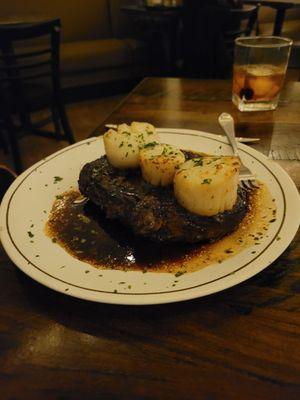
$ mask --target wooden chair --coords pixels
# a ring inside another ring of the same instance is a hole
[[[19,135],[26,133],[36,134],[63,140],[74,143],[74,137],[66,114],[61,91],[59,57],[60,31],[60,19],[46,21],[22,24],[23,23],[0,25],[0,103],[6,106],[0,108],[0,114],[2,138],[0,145],[4,143],[3,132],[7,135],[7,140],[13,155],[15,166],[17,172],[22,171],[22,165],[18,142]],[[41,101],[48,97],[51,111],[51,119],[55,127],[55,133],[40,129],[50,118],[33,124],[31,118],[33,98],[37,92],[36,101],[41,105]],[[29,41],[31,43],[40,38],[44,39],[39,45],[31,48],[18,46],[19,42]]]
[[[199,2],[191,0],[185,0],[183,10],[183,72],[185,76],[190,77],[208,79],[220,79],[229,78],[231,73],[232,68],[234,44],[236,37],[244,35],[250,35],[254,27],[257,18],[258,6],[246,6],[232,9],[215,5],[210,5],[208,1],[203,5]]]
[[[292,46],[289,63],[289,68],[300,69],[300,41],[294,41]]]
[[[244,5],[242,8],[234,8],[229,11],[227,18],[225,22],[225,32],[224,30],[225,41],[228,48],[233,48],[235,39],[241,36],[250,36],[254,29],[257,21],[258,15],[259,6]]]
[[[0,165],[0,203],[2,199],[7,190],[16,177],[16,174],[7,167],[3,165]]]

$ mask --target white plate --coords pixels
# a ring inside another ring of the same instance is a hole
[[[276,199],[277,211],[277,220],[270,226],[268,235],[259,246],[255,246],[256,254],[251,253],[251,247],[219,264],[213,264],[196,272],[185,274],[176,279],[173,274],[163,273],[145,273],[132,271],[126,272],[114,270],[99,270],[74,258],[47,237],[44,232],[44,226],[56,195],[73,186],[77,187],[77,181],[80,169],[86,162],[94,160],[104,153],[103,138],[93,138],[72,145],[52,155],[31,167],[17,178],[7,192],[1,205],[0,216],[0,224],[1,240],[8,255],[19,268],[33,279],[50,288],[72,296],[92,301],[121,304],[155,304],[182,301],[211,294],[233,286],[253,276],[268,266],[285,250],[292,240],[299,226],[299,216],[300,201],[298,192],[293,182],[283,169],[260,153],[245,145],[240,144],[241,154],[244,161],[257,175],[260,180],[266,183],[272,195]],[[208,133],[181,129],[159,129],[163,141],[187,149],[215,154],[231,154],[231,150],[225,139]],[[55,175],[64,178],[60,182],[54,183]],[[28,231],[34,233],[34,238],[29,238]],[[174,288],[174,279],[179,281]]]

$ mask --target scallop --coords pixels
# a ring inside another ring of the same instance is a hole
[[[146,144],[155,142],[159,142],[160,140],[159,136],[154,126],[149,123],[145,122],[132,122],[131,125],[131,132],[135,135],[137,136],[139,142],[140,148],[143,148]]]
[[[126,124],[122,124],[118,126],[117,131],[112,129],[106,132],[103,137],[106,155],[110,164],[119,169],[136,168],[139,166],[139,142],[136,136],[131,132],[130,127]]]
[[[216,157],[210,156],[205,157],[201,157],[190,160],[181,165],[174,178],[174,191],[177,201],[187,210],[195,214],[203,216],[212,216],[227,210],[231,210],[236,203],[240,164],[238,158],[231,156]]]
[[[140,152],[140,162],[142,173],[144,180],[153,185],[158,186],[166,186],[172,184],[173,180],[176,170],[181,164],[185,162],[185,157],[183,153],[177,148],[173,146],[165,144],[157,144],[148,143]]]

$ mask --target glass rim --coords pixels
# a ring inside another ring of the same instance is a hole
[[[293,44],[293,40],[285,37],[275,36],[251,36],[247,37],[239,37],[235,39],[235,44],[241,46],[246,47],[267,48],[274,48],[287,47],[292,45]],[[264,43],[266,44],[260,43],[254,44],[253,41],[258,40],[258,39],[267,40],[271,39],[275,39],[276,40],[281,41],[281,43],[268,43],[270,44]]]

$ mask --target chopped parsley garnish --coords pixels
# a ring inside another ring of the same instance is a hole
[[[175,273],[175,277],[179,277],[183,275],[185,272],[179,271]]]
[[[227,254],[233,253],[233,250],[229,249],[226,249],[225,252]]]
[[[193,162],[195,166],[203,166],[203,158],[196,158],[192,160],[194,161]]]
[[[276,220],[277,219],[273,219],[268,222],[272,223],[276,221]]]
[[[56,199],[63,199],[63,196],[61,195],[56,195]]]
[[[123,147],[124,143],[123,140],[119,146],[119,148]]]
[[[153,141],[153,142],[148,143],[143,146],[145,148],[150,148],[155,146],[158,145],[158,142]]]
[[[34,234],[30,231],[27,232],[27,233],[30,238],[33,238],[34,236]]]
[[[203,184],[209,184],[213,181],[211,180],[213,179],[207,178],[203,180],[202,183]]]
[[[54,182],[52,183],[57,184],[55,183],[59,182],[63,180],[63,178],[58,176],[54,176]]]

